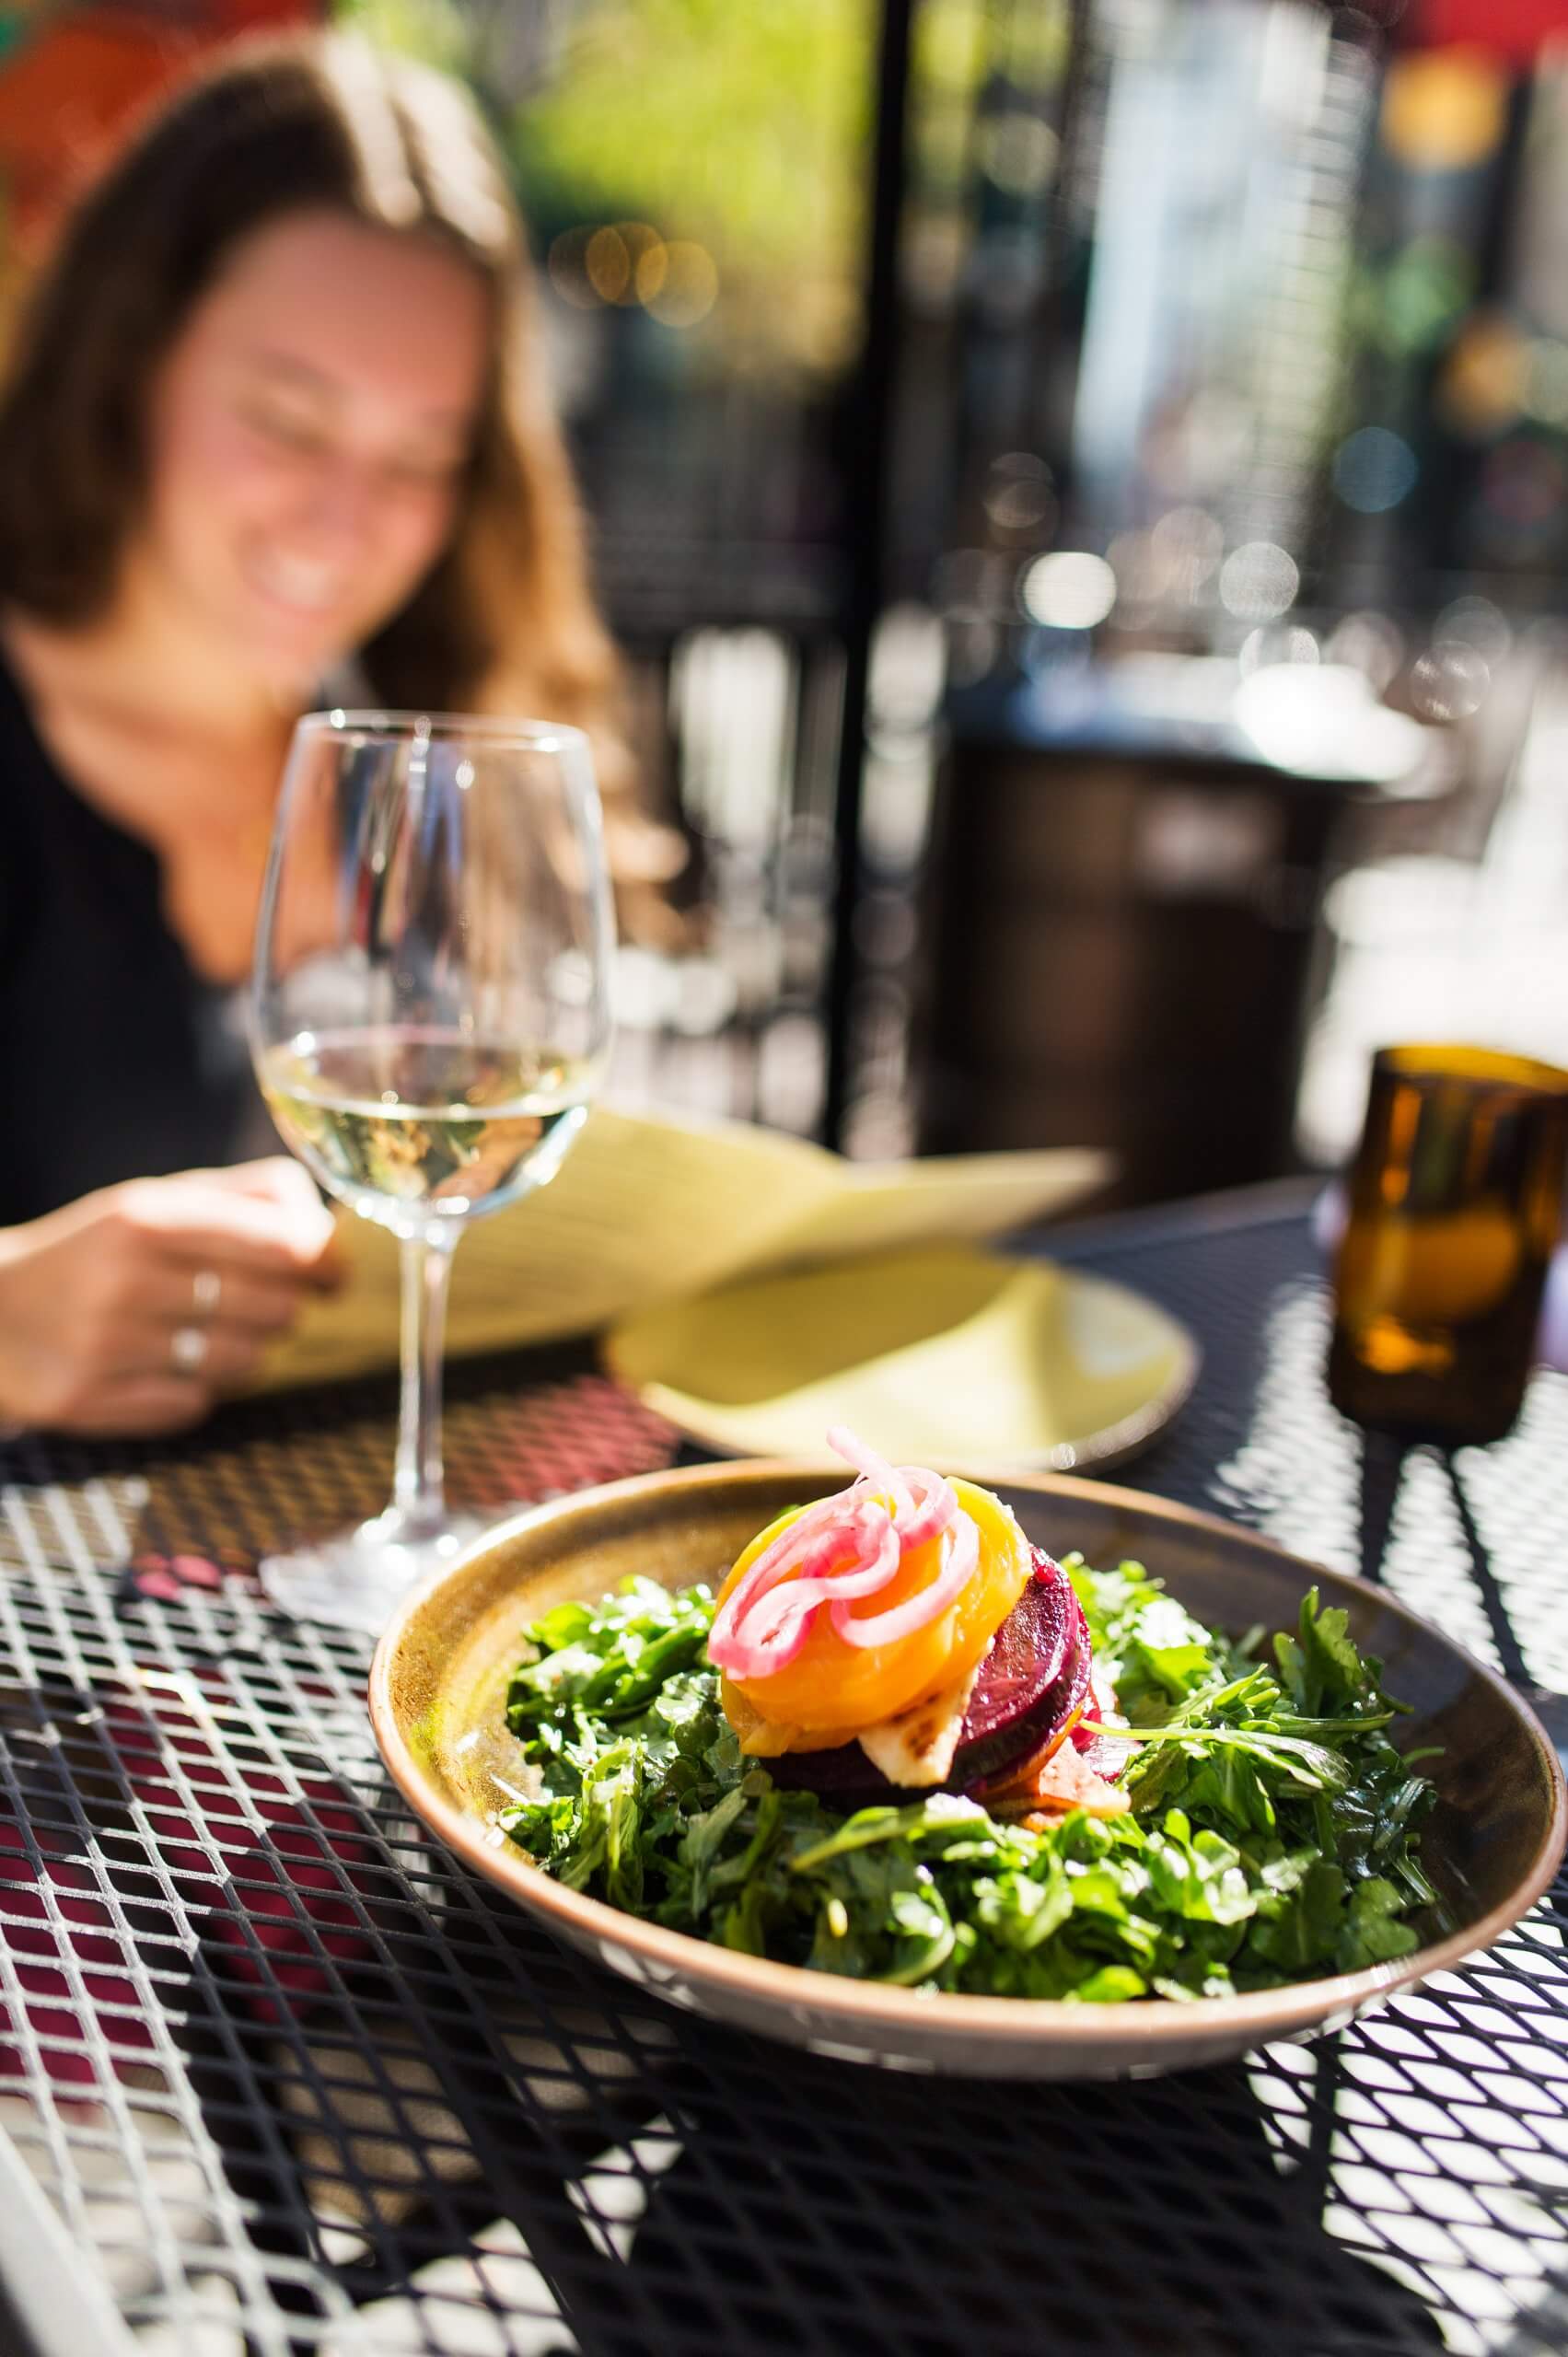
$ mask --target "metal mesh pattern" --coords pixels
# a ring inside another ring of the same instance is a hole
[[[201,1439],[165,1453],[18,1448],[6,1467],[0,1637],[0,2118],[121,2315],[128,2351],[206,2357],[415,2351],[456,2357],[789,2351],[916,2357],[989,2347],[1209,2357],[1353,2357],[1391,2351],[1551,2351],[1568,2340],[1568,1978],[1562,1892],[1491,1955],[1336,2038],[1157,2084],[1005,2092],[837,2066],[671,2013],[559,1948],[419,1836],[375,1760],[361,1700],[367,1649],[357,1638],[289,1624],[262,1606],[247,1567],[263,1546],[379,1504],[390,1455],[390,1390],[369,1385],[232,1411]],[[1402,1590],[1517,1674],[1560,1678],[1568,1630],[1554,1562],[1568,1492],[1568,1381],[1540,1378],[1522,1433],[1493,1451],[1369,1461],[1321,1398],[1322,1306],[1302,1220],[1292,1214],[1219,1232],[1198,1223],[1107,1228],[1067,1250],[1161,1298],[1197,1329],[1208,1356],[1201,1388],[1173,1432],[1124,1479],[1240,1516],[1353,1568],[1367,1550]],[[450,1388],[453,1489],[488,1505],[667,1462],[674,1437],[570,1353],[459,1370]]]

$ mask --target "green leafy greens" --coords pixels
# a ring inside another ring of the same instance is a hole
[[[784,1791],[738,1749],[704,1653],[714,1598],[701,1586],[674,1593],[639,1577],[597,1605],[560,1605],[528,1630],[528,1655],[509,1685],[507,1716],[537,1781],[537,1794],[501,1814],[500,1823],[542,1869],[640,1915],[749,1953],[891,1985],[1098,2003],[1227,1995],[1399,1957],[1431,1932],[1411,1919],[1438,1903],[1418,1858],[1417,1831],[1434,1794],[1387,1733],[1398,1711],[1348,1634],[1345,1613],[1307,1594],[1295,1631],[1274,1637],[1272,1668],[1254,1660],[1260,1631],[1238,1646],[1202,1627],[1135,1562],[1103,1574],[1071,1558],[1068,1566],[1103,1667],[1135,1735],[1123,1780],[1132,1813],[1104,1819],[1075,1810],[1040,1830],[994,1820],[974,1801],[940,1794],[840,1817],[810,1794]]]

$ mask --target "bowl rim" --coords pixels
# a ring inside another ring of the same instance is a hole
[[[730,1949],[637,1916],[570,1888],[530,1864],[516,1846],[495,1847],[481,1821],[457,1809],[433,1786],[402,1736],[391,1693],[392,1666],[406,1629],[429,1598],[517,1534],[627,1499],[702,1485],[740,1489],[760,1480],[843,1479],[843,1465],[827,1458],[751,1458],[668,1469],[564,1494],[505,1518],[406,1593],[377,1643],[368,1677],[368,1710],[383,1764],[418,1817],[468,1865],[504,1890],[549,1929],[567,1924],[580,1945],[627,1949],[652,1968],[648,1983],[691,1975],[747,2003],[764,2002],[793,2014],[837,2015],[846,2031],[930,2032],[940,2020],[954,2037],[1001,2049],[1030,2037],[1101,2049],[1112,2024],[1128,2047],[1156,2054],[1162,2042],[1255,2028],[1257,2042],[1297,2027],[1345,2020],[1399,1989],[1449,1968],[1493,1945],[1549,1889],[1568,1844],[1568,1787],[1559,1755],[1529,1705],[1502,1677],[1385,1588],[1368,1588],[1382,1607],[1461,1659],[1522,1724],[1545,1768],[1552,1797],[1549,1821],[1526,1875],[1481,1922],[1408,1955],[1359,1970],[1223,1998],[1146,1999],[1109,2008],[1068,2001],[914,1990],[827,1974]],[[1048,1496],[1074,1496],[1248,1543],[1310,1573],[1326,1573],[1337,1584],[1368,1584],[1305,1558],[1263,1534],[1174,1501],[1097,1480],[992,1469],[992,1482]]]

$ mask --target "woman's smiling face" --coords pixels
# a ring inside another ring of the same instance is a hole
[[[149,420],[149,495],[144,524],[131,542],[126,576],[273,688],[308,689],[331,663],[358,646],[405,603],[448,540],[484,386],[491,329],[488,292],[477,273],[436,245],[366,226],[346,215],[314,211],[281,218],[246,239],[195,308],[156,379]]]

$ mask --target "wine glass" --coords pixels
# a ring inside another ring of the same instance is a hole
[[[449,1513],[443,1492],[439,1405],[445,1313],[453,1251],[469,1222],[504,1207],[552,1176],[583,1124],[607,1061],[612,920],[593,764],[587,738],[574,728],[532,721],[341,711],[310,714],[297,724],[285,772],[258,928],[250,1039],[259,1080],[282,1137],[327,1190],[402,1242],[401,1397],[392,1503],[361,1527],[261,1563],[266,1592],[296,1616],[378,1631],[409,1581],[451,1554],[477,1525]]]

